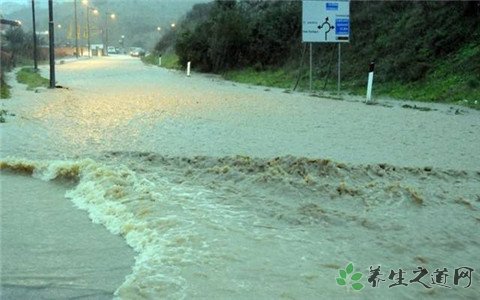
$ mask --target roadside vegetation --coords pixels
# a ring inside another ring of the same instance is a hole
[[[374,86],[374,95],[423,101],[458,103],[480,109],[480,3],[476,1],[459,2],[451,1],[400,2],[396,1],[366,2],[354,0],[351,4],[351,42],[342,46],[342,91],[364,95],[367,78],[368,66],[372,60],[376,63]],[[308,48],[301,41],[301,1],[215,1],[196,5],[176,28],[164,35],[155,48],[156,54],[176,56],[183,69],[189,60],[197,71],[221,74],[229,80],[292,89],[298,81],[297,90],[308,90]],[[335,90],[337,73],[337,45],[315,43],[313,47],[314,79],[314,91]]]
[[[17,72],[16,77],[18,82],[24,84],[26,84],[28,90],[32,90],[38,87],[48,87],[49,85],[49,80],[41,76],[35,69],[27,67],[24,67]]]
[[[33,65],[32,55],[33,51],[33,42],[31,37],[32,33],[25,33],[21,27],[13,27],[2,32],[1,39],[1,44],[2,44],[0,65],[1,99],[5,99],[10,98],[10,87],[5,80],[5,73],[10,71],[17,67],[22,66]],[[30,89],[44,85],[44,78],[42,78],[30,68],[22,68],[17,75],[17,80],[28,85]],[[39,61],[45,60],[46,56],[39,50]],[[43,43],[42,39],[39,39],[39,44]]]
[[[10,113],[6,110],[4,109],[0,109],[0,123],[4,123],[6,122],[6,118],[7,116],[14,117],[15,115],[15,114]]]
[[[176,70],[182,69],[182,67],[179,62],[178,56],[173,52],[167,52],[162,55],[161,66],[162,67],[172,69],[178,69]],[[142,56],[142,61],[147,64],[158,65],[159,65],[159,54],[160,53],[156,52],[143,57]]]
[[[3,77],[2,80],[0,82],[0,99],[6,99],[10,98],[11,94],[10,93],[10,86],[4,82]]]
[[[7,115],[7,111],[3,109],[1,109],[0,112],[0,123],[4,123],[6,122],[5,117]]]
[[[13,68],[20,66],[33,65],[32,52],[33,54],[33,46],[32,33],[23,31],[22,27],[11,27],[1,33],[1,41],[2,45],[1,54],[1,66],[2,72],[9,71]],[[38,51],[38,61],[45,61],[47,58],[45,51]],[[43,38],[38,38],[38,45],[46,44]]]

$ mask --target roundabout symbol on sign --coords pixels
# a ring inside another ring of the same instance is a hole
[[[335,28],[334,26],[329,23],[329,18],[327,17],[326,16],[325,20],[326,21],[319,26],[317,28],[321,30],[325,25],[326,32],[325,30],[325,41],[328,41],[327,36],[330,31]]]

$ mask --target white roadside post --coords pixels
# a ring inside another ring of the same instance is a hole
[[[190,77],[191,62],[189,61],[187,64],[187,76]]]
[[[371,62],[369,66],[368,84],[367,87],[367,96],[366,94],[367,99],[367,103],[371,101],[372,92],[373,80],[375,63],[373,62]]]
[[[162,58],[161,54],[160,56],[159,54],[159,60],[158,65],[161,66]]]

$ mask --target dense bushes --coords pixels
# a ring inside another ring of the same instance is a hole
[[[23,31],[19,28],[12,28],[14,29],[9,29],[1,36],[1,40],[2,48],[0,52],[0,98],[2,99],[10,97],[9,87],[5,81],[5,72],[11,70],[11,68],[15,66],[16,59],[16,55],[24,51],[25,37]]]
[[[180,27],[178,32],[167,34],[157,45],[156,49],[162,51],[168,48],[168,41],[175,42],[175,50],[182,64],[191,61],[200,70],[218,72],[250,65],[260,67],[283,64],[286,58],[290,57],[292,48],[297,47],[299,42],[301,2],[270,1],[266,2],[256,1],[216,1],[212,3],[195,5]],[[176,35],[175,39],[171,35]]]
[[[8,86],[5,81],[5,72],[9,71],[19,63],[24,63],[32,60],[33,48],[33,42],[32,33],[25,33],[21,27],[13,27],[6,30],[1,36],[1,41],[2,47],[1,51],[0,72],[1,98],[9,98]],[[39,60],[46,59],[46,56],[42,56],[42,54],[39,50],[38,57]]]
[[[32,33],[26,34],[21,27],[14,27],[7,30],[1,37],[2,41],[2,51],[10,54],[6,56],[10,58],[8,59],[2,60],[2,67],[7,67],[7,69],[11,67],[16,65],[19,60],[29,59],[32,57],[33,49],[33,44]],[[1,57],[4,59],[4,56]]]

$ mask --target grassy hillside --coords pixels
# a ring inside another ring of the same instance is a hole
[[[375,85],[376,93],[402,98],[426,101],[459,102],[472,106],[480,101],[480,2],[432,1],[419,2],[399,1],[372,2],[354,1],[351,5],[351,43],[342,46],[342,77],[345,88],[357,93],[364,93],[369,62],[376,61]],[[193,67],[200,71],[220,73],[233,80],[291,88],[300,76],[299,88],[305,89],[308,83],[308,56],[301,41],[301,1],[216,1],[194,6],[177,30],[166,34],[157,45],[156,50],[161,53],[175,51],[182,66],[191,61]],[[337,48],[335,44],[314,44],[314,85],[316,90],[332,87],[336,80]]]

